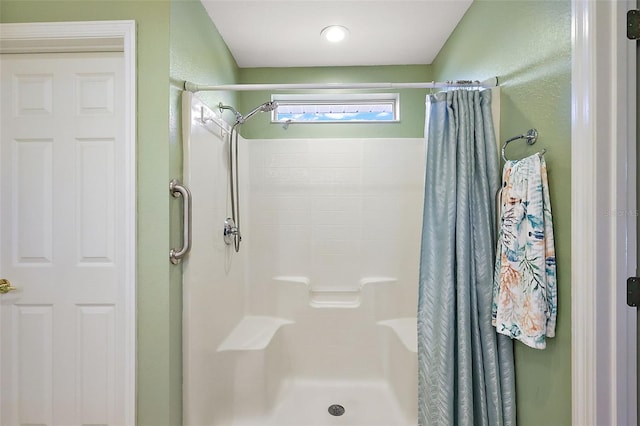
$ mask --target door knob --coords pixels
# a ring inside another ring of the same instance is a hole
[[[18,288],[11,286],[11,284],[8,280],[4,279],[0,279],[0,294],[5,294]]]

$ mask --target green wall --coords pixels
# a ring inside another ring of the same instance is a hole
[[[433,63],[434,75],[437,80],[498,77],[501,88],[501,139],[521,134],[533,127],[537,128],[540,135],[536,146],[530,147],[522,142],[515,142],[507,149],[509,158],[520,158],[544,147],[548,150],[546,156],[554,220],[554,228],[558,273],[559,305],[556,337],[548,340],[547,348],[541,351],[528,348],[519,342],[515,342],[518,426],[571,425],[571,309],[570,234],[571,220],[570,198],[571,90],[571,8],[569,0],[551,1],[497,1],[475,0],[459,25]]]
[[[137,313],[138,324],[137,341],[137,424],[153,426],[181,424],[181,365],[180,326],[181,308],[179,296],[180,289],[170,282],[171,266],[168,261],[169,241],[169,206],[168,183],[172,175],[169,171],[169,129],[166,122],[169,112],[169,35],[170,5],[168,1],[55,1],[1,0],[0,5],[0,23],[19,22],[109,20],[135,20],[137,24],[137,211],[139,219],[137,225]]]
[[[217,30],[211,23],[206,11],[199,0],[171,1],[170,12],[170,73],[169,106],[169,136],[170,176],[180,178],[182,174],[182,91],[185,80],[201,84],[232,84],[238,81],[238,69],[235,61]],[[181,355],[182,347],[182,266],[171,267],[170,279],[173,304],[171,308],[172,318],[170,325],[180,356],[180,368],[182,361]],[[181,216],[181,200],[170,200],[171,236],[172,248],[180,245],[182,231]],[[196,95],[212,107],[221,101],[233,105],[237,104],[236,94],[227,92],[201,92]],[[175,379],[182,385],[182,369],[175,371]],[[181,424],[183,411],[180,411],[180,419],[174,424]],[[181,404],[182,394],[177,395]]]
[[[170,75],[171,79],[170,100],[170,128],[172,171],[177,174],[181,174],[182,149],[181,144],[181,95],[184,81],[188,80],[194,83],[210,85],[223,84],[234,84],[239,82],[239,71],[234,59],[219,33],[208,17],[207,13],[199,0],[181,0],[171,2],[170,45]],[[236,92],[200,92],[196,95],[210,106],[214,107],[220,102],[237,107],[238,101]],[[228,114],[225,118],[231,120],[232,116]]]
[[[286,131],[280,124],[270,124],[270,114],[259,114],[242,126],[242,135],[246,138],[267,138],[271,139],[288,138],[321,138],[372,137],[376,138],[387,137],[422,137],[424,132],[425,98],[427,90],[412,90],[393,91],[400,93],[401,122],[397,123],[385,123],[365,124],[361,123],[309,124],[291,124]],[[404,65],[399,66],[318,67],[302,68],[246,68],[240,70],[240,83],[313,83],[394,82],[424,82],[433,80],[429,65]],[[267,91],[240,92],[240,112],[244,113],[269,100],[272,93]],[[361,93],[377,93],[370,90]],[[321,93],[331,93],[324,89]],[[288,93],[279,90],[275,93]]]

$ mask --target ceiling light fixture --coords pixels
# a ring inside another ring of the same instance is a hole
[[[321,32],[321,36],[330,42],[336,43],[345,40],[349,34],[349,31],[346,27],[338,25],[332,25],[324,28]]]

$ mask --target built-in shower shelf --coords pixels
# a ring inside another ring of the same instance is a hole
[[[315,308],[356,308],[360,306],[361,300],[361,294],[360,289],[352,290],[344,289],[318,288],[310,291],[309,294],[309,305]]]
[[[412,352],[417,353],[417,317],[409,317],[405,318],[398,318],[376,322],[377,324],[391,328],[395,333],[406,348]]]
[[[294,323],[294,322],[283,318],[266,316],[245,316],[236,326],[220,345],[217,349],[218,352],[227,351],[258,350],[265,349],[280,327]]]
[[[276,282],[298,285],[305,285],[308,289],[308,303],[311,307],[318,308],[358,308],[361,304],[364,288],[371,285],[390,284],[397,282],[396,277],[378,277],[380,276],[367,277],[360,279],[355,286],[341,285],[315,285],[309,277],[303,276],[277,276],[272,278]]]

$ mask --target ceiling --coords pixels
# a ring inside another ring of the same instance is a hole
[[[470,5],[472,0],[261,0],[257,1],[233,0],[200,0],[241,68],[378,65],[430,64],[434,59]],[[320,37],[321,30],[328,25],[343,25],[351,31],[346,41],[337,44],[328,42]]]

